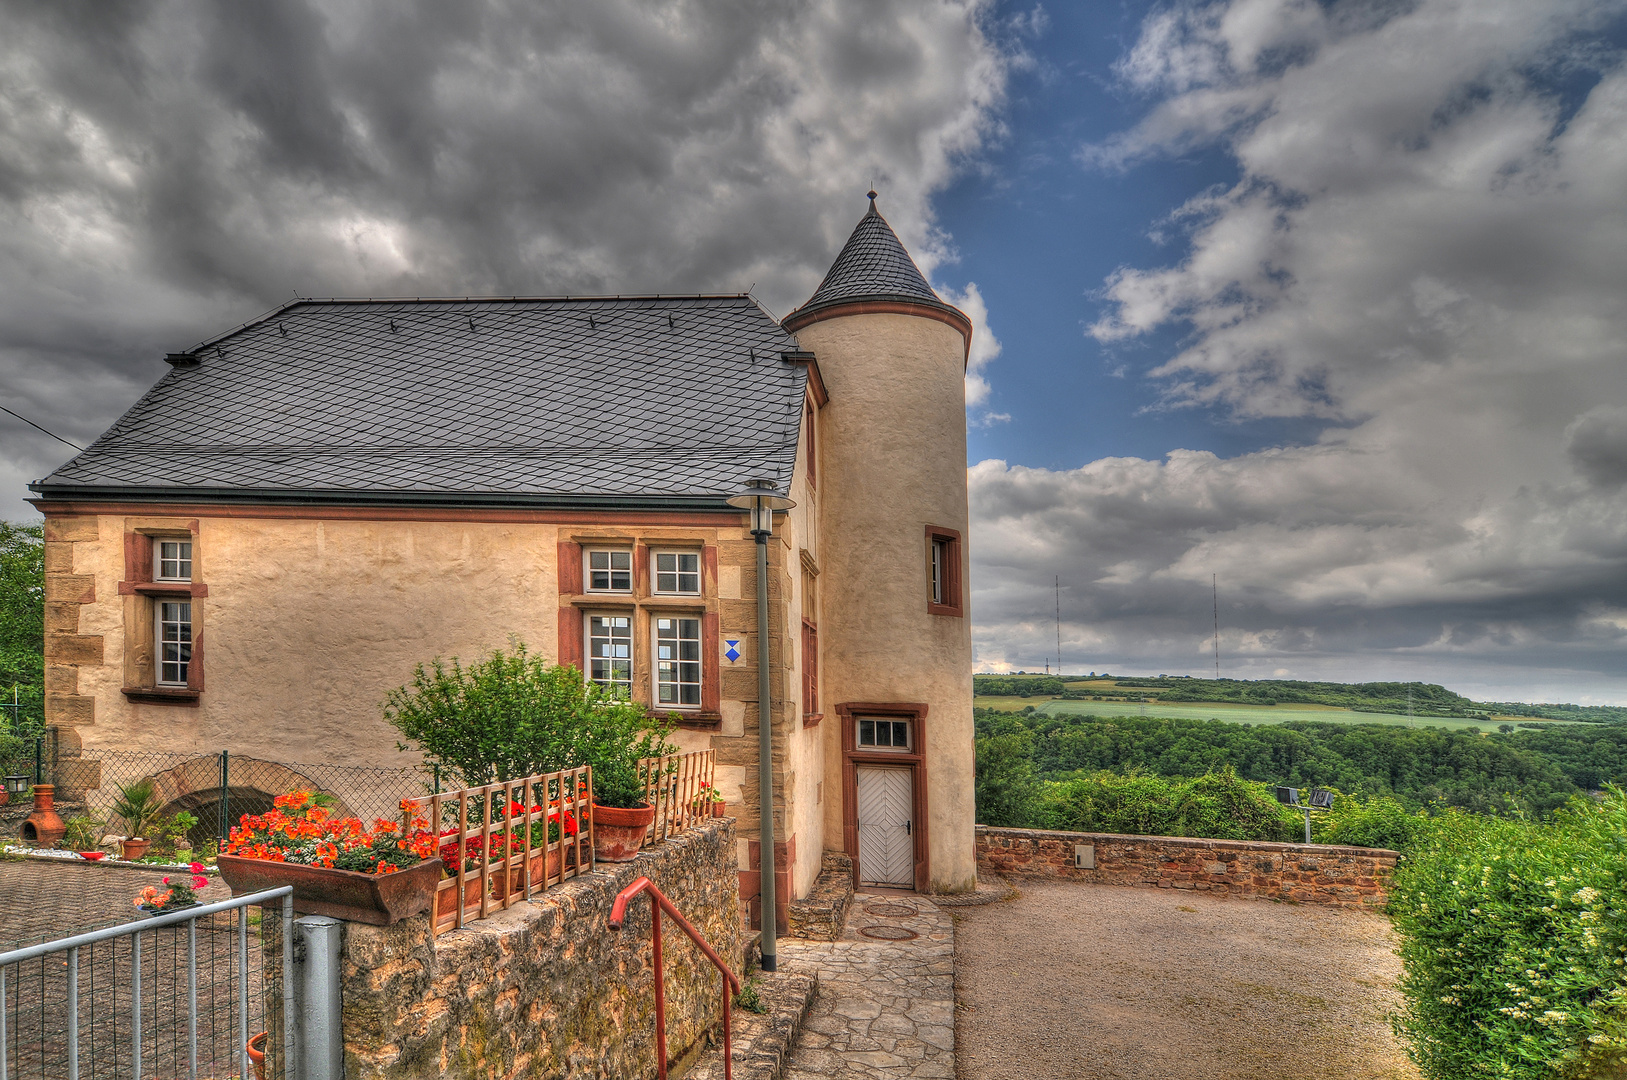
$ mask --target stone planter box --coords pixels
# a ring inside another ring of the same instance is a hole
[[[430,911],[435,903],[435,889],[443,871],[440,858],[433,858],[392,874],[380,875],[225,855],[216,858],[220,874],[237,896],[290,885],[294,887],[293,902],[294,911],[380,926],[391,926],[404,917]]]

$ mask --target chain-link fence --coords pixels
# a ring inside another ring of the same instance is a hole
[[[84,834],[125,836],[139,834],[156,840],[154,854],[167,854],[177,848],[193,848],[223,838],[244,814],[259,814],[271,809],[275,796],[295,790],[317,791],[334,799],[334,814],[368,819],[397,819],[401,800],[431,793],[437,788],[434,772],[424,767],[385,768],[277,761],[222,750],[193,754],[89,747],[77,753],[45,754],[40,765],[44,781],[55,783],[58,808],[71,827],[79,821]],[[144,820],[126,820],[131,807],[148,811]]]

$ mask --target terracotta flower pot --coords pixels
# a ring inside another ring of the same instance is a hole
[[[594,853],[596,861],[625,862],[633,860],[641,849],[645,835],[655,815],[654,806],[645,806],[631,809],[610,807],[594,804],[592,808],[594,840]]]
[[[403,917],[431,910],[436,903],[435,888],[443,867],[439,858],[433,858],[396,873],[380,875],[225,855],[216,858],[221,875],[237,896],[289,885],[294,888],[293,905],[295,912],[321,915],[374,925],[392,925]]]
[[[251,1037],[246,1046],[246,1051],[251,1062],[257,1080],[265,1080],[265,1071],[266,1045],[269,1032],[261,1032]]]
[[[713,802],[711,805],[711,817],[718,818],[726,816],[726,803],[720,802]]]
[[[150,839],[140,838],[130,838],[121,842],[121,857],[126,861],[135,862],[145,856],[151,844]]]

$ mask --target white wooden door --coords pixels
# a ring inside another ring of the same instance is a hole
[[[856,767],[859,876],[861,884],[914,888],[913,809],[912,771],[906,768],[860,765]]]

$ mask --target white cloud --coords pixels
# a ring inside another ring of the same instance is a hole
[[[1000,355],[1002,345],[989,326],[987,306],[976,283],[969,281],[963,291],[941,286],[936,290],[945,301],[958,308],[971,320],[973,331],[965,378],[966,407],[971,411],[983,406],[993,389],[982,372],[988,363]],[[1009,420],[1009,415],[983,413],[974,423],[985,426],[1000,419]]]
[[[1587,36],[1627,5],[1599,0],[1421,0],[1407,5],[1242,0],[1156,12],[1117,69],[1128,87],[1157,96],[1143,122],[1081,154],[1088,166],[1124,168],[1213,143],[1234,156],[1242,177],[1229,191],[1202,193],[1168,219],[1189,229],[1190,250],[1171,267],[1121,267],[1106,283],[1107,310],[1089,331],[1100,342],[1132,341],[1162,327],[1185,330],[1179,349],[1151,370],[1165,410],[1204,408],[1240,417],[1321,417],[1329,425],[1318,443],[1221,459],[1178,449],[1162,461],[1111,458],[1060,474],[985,462],[973,468],[978,635],[982,654],[1055,652],[1019,631],[1033,588],[1061,568],[1084,666],[1204,667],[1211,573],[1222,579],[1222,652],[1260,666],[1387,677],[1392,669],[1507,688],[1509,671],[1523,669],[1527,685],[1627,700],[1627,664],[1608,616],[1627,602],[1627,274],[1627,215],[1627,70]],[[1546,76],[1591,67],[1599,79],[1570,116]]]

